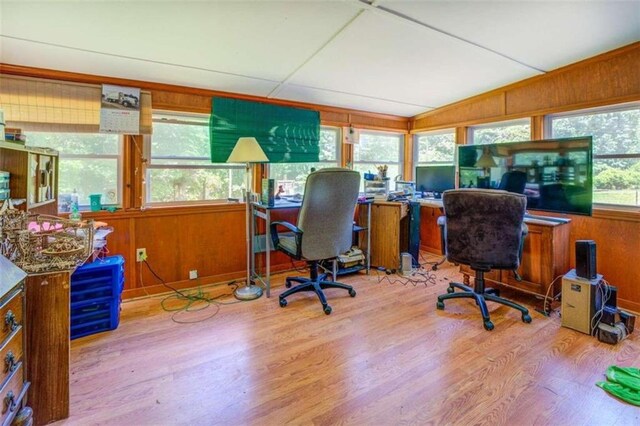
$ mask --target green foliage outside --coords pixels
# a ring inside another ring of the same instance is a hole
[[[594,157],[601,155],[621,155],[629,154],[638,155],[638,158],[626,158],[594,159],[593,167],[594,203],[601,203],[640,206],[640,108],[631,110],[599,113],[576,116],[560,117],[552,119],[552,134],[554,138],[589,136],[593,136],[593,151]]]
[[[245,169],[243,165],[215,164],[210,163],[210,154],[209,133],[207,123],[182,124],[159,122],[154,122],[153,133],[151,140],[151,157],[149,166],[147,170],[147,201],[154,203],[224,199],[231,197],[241,198],[243,189],[245,185]],[[192,168],[183,168],[187,166],[196,166]]]
[[[89,207],[89,194],[102,194],[101,201],[104,205],[114,205],[120,202],[120,190],[121,186],[118,174],[118,163],[121,150],[121,139],[119,135],[109,134],[85,134],[29,132],[27,136],[27,145],[32,146],[51,148],[60,151],[58,186],[59,184],[59,207],[61,211],[68,211],[71,199],[71,194],[77,193],[80,207]]]
[[[497,127],[477,128],[473,129],[473,145],[479,145],[508,142],[525,141],[531,140],[531,130],[529,124],[516,124]]]
[[[417,164],[431,163],[453,164],[454,160],[456,146],[455,143],[455,135],[454,131],[449,133],[437,134],[429,134],[419,135],[416,139],[418,146],[418,153]]]

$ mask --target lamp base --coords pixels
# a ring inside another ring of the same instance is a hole
[[[253,300],[261,297],[263,293],[262,288],[258,286],[249,284],[242,287],[237,288],[234,293],[235,297],[240,300]]]

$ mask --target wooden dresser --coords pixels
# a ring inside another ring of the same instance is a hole
[[[14,265],[5,258],[0,255],[0,320],[2,325],[0,331],[0,397],[0,422],[3,426],[12,424],[28,426],[32,425],[32,409],[26,406],[27,400],[27,394],[30,384],[26,381],[24,348],[26,330],[24,324],[25,303],[24,282],[27,274]]]

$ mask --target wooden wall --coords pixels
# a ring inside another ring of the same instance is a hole
[[[245,204],[215,204],[191,206],[142,208],[143,187],[142,174],[144,160],[139,149],[143,142],[141,136],[126,136],[124,150],[124,167],[123,210],[113,213],[83,213],[83,217],[104,221],[114,228],[114,233],[108,237],[108,253],[124,255],[126,264],[124,298],[138,297],[168,291],[143,263],[136,263],[136,248],[146,248],[149,263],[156,273],[174,288],[186,288],[244,278],[245,272]],[[318,110],[323,124],[340,127],[351,126],[358,128],[408,133],[409,118],[305,103],[284,101],[252,96],[157,83],[18,66],[0,63],[0,75],[6,74],[92,84],[112,84],[136,87],[152,92],[153,109],[179,112],[210,113],[212,96],[224,96]],[[292,264],[289,258],[282,254],[275,254],[272,258],[272,268],[277,271],[291,268]],[[343,162],[350,161],[352,145],[345,145],[343,151]],[[280,212],[285,220],[295,221],[296,212]],[[197,270],[200,278],[195,281],[189,279],[189,270]],[[262,171],[258,166],[254,175],[256,188]]]
[[[532,139],[544,138],[544,115],[554,113],[635,101],[640,101],[640,41],[613,51],[501,88],[416,116],[411,121],[412,132],[449,128],[456,128],[457,143],[466,143],[467,129],[470,125],[527,117],[532,119]],[[640,252],[640,209],[616,210],[595,207],[592,217],[563,215],[572,219],[570,238],[571,256],[571,266],[575,267],[574,242],[579,239],[592,239],[596,241],[598,269],[610,283],[618,287],[620,305],[640,313],[640,262],[635,260]],[[425,216],[421,224],[421,234],[435,228],[432,216]],[[425,237],[424,247],[439,252],[439,242]],[[538,214],[549,215],[545,211]]]

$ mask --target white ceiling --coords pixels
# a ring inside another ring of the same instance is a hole
[[[166,83],[409,116],[490,90],[640,40],[640,1],[376,1],[252,1],[58,1],[0,0],[0,62],[14,64]]]

